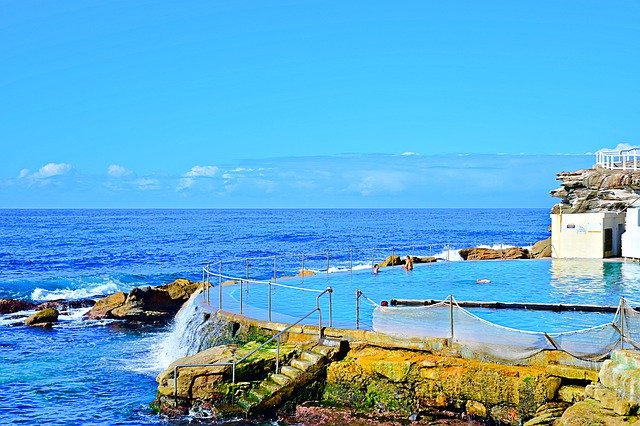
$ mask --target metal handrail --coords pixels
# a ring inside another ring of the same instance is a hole
[[[323,292],[316,297],[316,307],[314,309],[267,340],[259,346],[241,358],[231,362],[223,362],[203,364],[178,364],[174,366],[174,399],[177,405],[177,391],[178,369],[190,367],[199,367],[232,366],[232,385],[235,390],[236,378],[236,366],[247,359],[275,339],[277,341],[276,354],[276,363],[275,372],[279,373],[280,339],[282,335],[312,315],[313,313],[318,312],[319,317],[318,340],[321,341],[323,337],[322,312],[319,302],[320,297],[325,294],[329,293],[330,327],[332,327],[332,312],[331,294],[334,290],[328,286]],[[235,392],[232,392],[233,399]]]

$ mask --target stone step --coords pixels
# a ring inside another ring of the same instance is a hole
[[[251,389],[248,394],[251,400],[253,400],[257,402],[258,403],[262,402],[264,399],[271,395],[271,392],[263,388],[259,387],[254,387],[256,388]]]
[[[297,369],[302,371],[306,371],[315,364],[315,363],[301,359],[292,359],[290,363],[291,366],[297,368]]]
[[[302,371],[295,367],[286,365],[281,367],[281,374],[282,374],[292,379],[296,379],[301,373],[302,375]]]
[[[313,348],[312,351],[321,354],[326,357],[333,353],[334,352],[336,352],[339,348],[334,346],[318,345]]]
[[[251,401],[245,397],[243,396],[236,400],[237,405],[238,405],[246,412],[248,412],[255,404],[255,402]]]
[[[300,359],[311,362],[315,364],[319,363],[324,357],[324,355],[320,353],[313,352],[306,350],[301,353]]]
[[[259,387],[263,388],[271,394],[272,394],[280,390],[283,387],[278,384],[270,380],[266,380],[262,382],[261,382],[259,386]]]
[[[281,386],[285,386],[291,382],[291,378],[283,374],[275,374],[275,373],[270,375],[270,379],[277,384]]]

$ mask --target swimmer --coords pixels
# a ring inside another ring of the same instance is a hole
[[[379,265],[377,264],[375,264],[372,269],[372,273],[374,274],[378,274],[379,270]]]
[[[413,269],[413,259],[410,257],[412,256],[406,256],[404,265],[403,266],[404,269],[408,271]]]

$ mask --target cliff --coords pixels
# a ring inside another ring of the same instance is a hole
[[[600,168],[584,169],[572,172],[562,172],[555,175],[562,185],[550,194],[563,200],[552,208],[552,213],[557,214],[560,210],[564,213],[581,213],[593,211],[621,211],[632,204],[640,207],[640,171],[633,171],[611,170]]]

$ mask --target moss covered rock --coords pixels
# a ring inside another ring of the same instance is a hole
[[[559,386],[559,381],[549,377],[543,367],[508,366],[458,358],[443,357],[423,352],[365,346],[359,349],[352,349],[344,360],[331,364],[327,371],[327,382],[323,397],[327,403],[364,409],[369,408],[383,407],[387,410],[407,414],[436,407],[463,411],[468,409],[469,413],[477,416],[481,414],[503,423],[515,424],[534,415],[537,408],[553,398]]]
[[[35,326],[45,326],[50,325],[55,322],[57,322],[59,313],[56,309],[48,308],[49,309],[44,309],[33,314],[24,320],[26,325]]]

